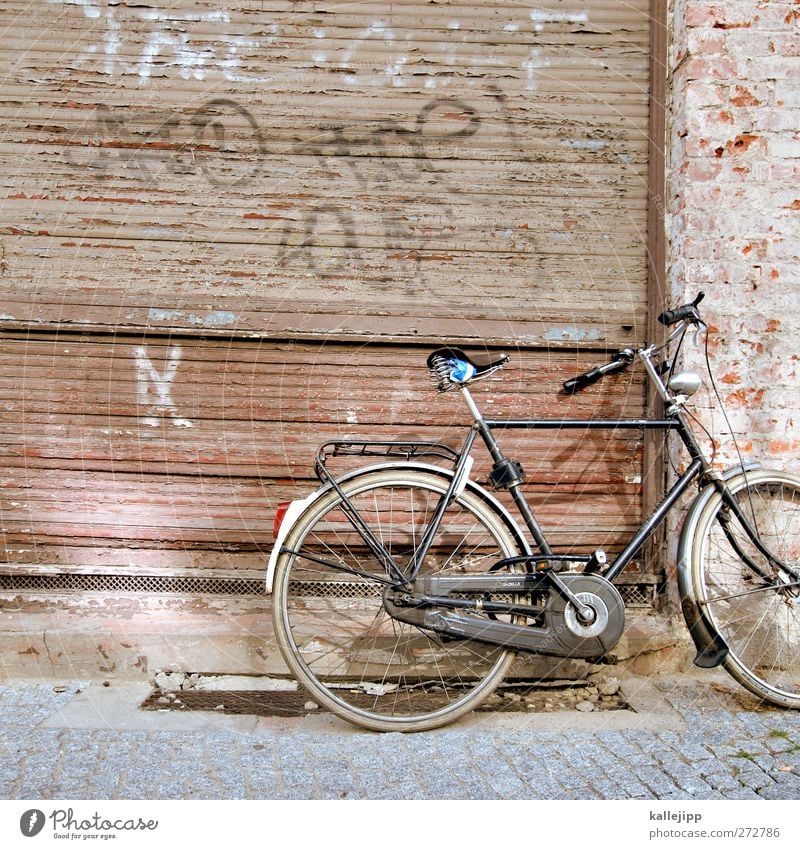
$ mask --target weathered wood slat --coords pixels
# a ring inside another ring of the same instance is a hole
[[[0,221],[4,268],[0,289],[11,295],[30,280],[37,288],[35,308],[4,310],[14,321],[102,325],[101,305],[125,307],[108,320],[127,326],[191,328],[197,313],[172,306],[173,293],[207,293],[217,315],[237,312],[236,297],[244,288],[255,307],[236,331],[262,331],[284,297],[316,303],[312,322],[278,321],[275,333],[362,335],[365,322],[322,317],[330,304],[351,315],[380,303],[385,316],[408,316],[401,304],[418,303],[420,316],[443,315],[437,307],[491,321],[519,313],[533,301],[548,319],[569,302],[593,317],[622,290],[643,289],[647,150],[649,4],[591,1],[574,8],[547,1],[534,7],[516,3],[280,4],[231,3],[101,6],[54,2],[38,17],[17,1],[2,5],[9,37],[0,53],[5,77],[0,169],[7,192]],[[129,306],[173,313],[169,324],[126,319]],[[395,331],[375,320],[375,332],[383,338],[412,338],[422,331],[404,320]],[[495,340],[512,337],[486,325],[481,332]],[[56,294],[84,292],[84,305]],[[643,320],[641,295],[628,311]]]
[[[619,375],[571,399],[559,394],[560,384],[616,349],[644,342],[648,144],[649,2],[492,0],[352,4],[335,0],[171,0],[170,4],[3,0],[0,9],[0,481],[1,570],[81,571],[120,574],[254,575],[263,569],[276,502],[312,490],[315,447],[329,439],[415,437],[457,444],[466,416],[457,399],[432,392],[423,360],[433,344],[510,349],[513,365],[475,392],[487,411],[496,416],[639,416],[644,405],[641,376]],[[527,469],[526,489],[555,545],[582,551],[619,545],[641,518],[642,433],[506,433],[501,442]],[[484,479],[490,466],[481,458],[474,475]]]
[[[422,349],[368,346],[356,353],[343,345],[267,345],[262,343],[185,341],[179,346],[156,339],[135,340],[62,337],[0,341],[0,392],[4,398],[0,449],[6,471],[0,477],[0,506],[9,562],[18,562],[16,551],[30,546],[107,547],[112,539],[126,549],[126,562],[136,567],[141,547],[250,550],[269,548],[274,503],[314,489],[312,463],[317,444],[334,438],[425,438],[458,444],[466,420],[457,397],[437,395],[430,387]],[[617,526],[613,540],[636,523],[639,486],[641,433],[577,434],[503,433],[502,442],[528,469],[530,496],[557,537],[586,540],[608,521]],[[543,358],[529,353],[475,393],[492,415],[629,415],[641,405],[641,382],[616,378],[598,390],[558,402],[559,381],[590,363],[570,352]],[[145,349],[149,363],[163,377],[178,346],[181,350],[167,396],[142,403],[142,389],[151,389],[152,378],[137,372],[136,351]],[[488,473],[489,464],[480,458],[475,473],[479,479]]]

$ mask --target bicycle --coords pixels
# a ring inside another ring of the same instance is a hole
[[[676,362],[688,331],[706,328],[698,310],[703,293],[692,302],[660,314],[659,321],[671,329],[665,344],[619,351],[607,362],[565,382],[564,391],[574,394],[608,375],[625,371],[638,360],[664,403],[664,417],[608,420],[487,419],[479,409],[468,387],[506,365],[507,355],[471,356],[458,348],[439,348],[426,361],[438,391],[459,390],[473,419],[459,451],[436,442],[330,442],[319,448],[314,468],[323,486],[306,498],[279,506],[267,576],[277,640],[289,669],[314,700],[348,722],[376,731],[420,731],[439,727],[475,709],[501,683],[518,651],[600,662],[607,659],[625,629],[625,604],[614,582],[694,481],[700,488],[684,520],[678,548],[678,585],[684,617],[697,649],[696,665],[710,668],[721,664],[738,682],[761,699],[785,707],[800,708],[800,477],[750,464],[718,472],[699,445],[685,404],[702,383],[695,373],[676,373]],[[493,431],[517,428],[653,428],[675,432],[688,453],[688,464],[655,509],[613,559],[600,549],[588,555],[553,551],[521,489],[523,473],[519,463],[504,456]],[[470,479],[472,449],[479,436],[494,463],[487,482],[494,491],[508,491],[522,523],[485,487]],[[379,457],[382,461],[336,476],[328,468],[334,457]]]

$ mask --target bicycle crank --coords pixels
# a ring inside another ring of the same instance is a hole
[[[562,657],[585,658],[603,656],[615,646],[624,631],[624,602],[616,588],[601,575],[561,574],[558,578],[578,605],[568,599],[561,588],[549,582],[547,574],[505,574],[501,576],[492,573],[484,575],[419,579],[410,589],[386,589],[383,601],[385,609],[394,619],[448,636],[475,640],[522,651]],[[543,595],[543,604],[530,604],[526,599],[531,594]],[[515,593],[511,602],[497,600],[511,593]],[[496,618],[505,613],[504,620]]]

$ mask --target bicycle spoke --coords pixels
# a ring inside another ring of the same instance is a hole
[[[276,574],[276,633],[293,672],[318,700],[351,721],[381,730],[434,727],[475,706],[499,681],[512,658],[511,652],[468,639],[450,638],[392,618],[383,605],[382,585],[359,578],[346,582],[343,570],[328,573],[308,561],[323,556],[365,574],[375,569],[374,555],[340,514],[338,496],[334,493],[309,515],[302,528],[287,539],[286,551]],[[413,568],[413,559],[447,488],[447,479],[423,472],[405,475],[381,473],[345,483],[347,499],[400,569]],[[422,567],[422,575],[484,573],[493,562],[519,552],[502,521],[477,498],[464,496],[449,503]]]
[[[781,473],[751,472],[740,484],[735,496],[746,510],[761,543],[775,557],[772,563],[759,551],[734,519],[727,532],[736,534],[736,549],[724,532],[718,517],[723,508],[719,502],[712,502],[698,536],[693,555],[692,575],[698,600],[708,616],[710,626],[718,632],[730,650],[724,662],[729,672],[746,687],[760,697],[787,706],[800,707],[800,601],[798,597],[799,580],[793,572],[800,556],[800,479]],[[740,552],[753,559],[763,571],[773,576],[771,582],[754,574],[750,566],[738,556]]]

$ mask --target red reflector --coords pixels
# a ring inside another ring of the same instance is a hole
[[[273,527],[273,538],[277,539],[280,528],[286,513],[292,501],[286,501],[284,502],[280,502],[277,506]]]

